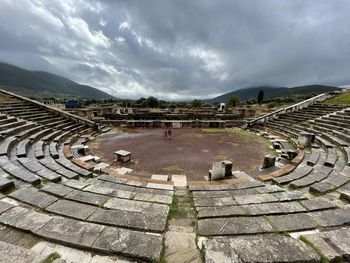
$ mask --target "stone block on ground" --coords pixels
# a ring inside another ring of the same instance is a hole
[[[62,216],[76,218],[76,219],[85,220],[97,209],[97,207],[76,202],[67,200],[58,200],[58,201],[52,204],[45,209],[46,211],[54,213]]]
[[[58,200],[57,198],[42,192],[40,192],[36,189],[32,187],[27,187],[29,188],[24,188],[17,190],[9,195],[9,196],[22,202],[27,203],[33,206],[41,208],[44,208],[48,206],[54,202]]]
[[[18,263],[16,262],[25,263],[41,263],[45,258],[32,251],[19,246],[14,245],[0,241],[0,249],[1,253],[0,262],[3,263]]]
[[[205,262],[208,263],[220,262],[225,263],[239,262],[252,263],[275,263],[279,262],[292,263],[304,262],[315,263],[320,261],[320,256],[310,247],[301,241],[287,236],[274,234],[266,234],[268,235],[247,236],[232,238],[215,238],[204,242]]]

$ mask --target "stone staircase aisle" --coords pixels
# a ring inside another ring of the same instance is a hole
[[[173,201],[169,214],[168,227],[165,237],[165,247],[163,261],[169,263],[199,263],[203,262],[202,256],[196,245],[196,235],[197,221],[196,219],[192,193],[189,191],[187,186],[177,186],[175,189]]]

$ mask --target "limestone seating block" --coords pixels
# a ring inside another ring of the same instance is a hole
[[[100,206],[106,202],[110,197],[87,192],[78,190],[75,190],[66,195],[65,198],[70,200],[79,202],[89,204]]]
[[[245,210],[250,215],[263,215],[284,214],[289,214],[293,213],[306,212],[306,209],[299,204],[298,202],[292,201],[293,202],[275,203],[266,203],[256,204],[244,205],[240,207]]]
[[[67,200],[59,200],[46,208],[45,209],[45,210],[65,217],[70,217],[81,220],[86,220],[97,208],[98,207],[90,205],[82,204],[80,203]]]
[[[292,231],[299,231],[313,229],[317,227],[316,223],[315,223],[310,215],[305,213],[298,213],[296,214],[280,215],[272,216],[268,216],[267,218],[275,230],[279,232]]]
[[[247,236],[232,238],[215,238],[204,242],[205,262],[208,263],[220,262],[225,263],[237,262],[262,263],[260,262],[269,263],[275,263],[279,262],[292,263],[302,262],[315,263],[321,260],[320,256],[310,247],[301,241],[283,235],[269,234],[268,235],[254,236]]]
[[[57,198],[42,192],[40,192],[36,189],[32,187],[27,187],[29,188],[24,188],[17,190],[9,195],[11,197],[20,201],[24,203],[27,203],[33,206],[41,208],[44,208],[57,201]]]
[[[350,207],[346,205],[346,207],[338,209],[327,210],[314,212],[310,213],[319,226],[325,227],[340,226],[346,225],[350,223]]]
[[[238,205],[252,204],[261,203],[273,202],[277,202],[279,200],[272,194],[257,194],[255,195],[236,196],[235,195],[235,199]]]
[[[244,216],[248,215],[247,213],[242,207],[238,206],[220,206],[218,207],[196,207],[197,213],[197,218],[199,219],[215,217],[229,217],[240,216]]]
[[[324,210],[326,209],[337,208],[337,206],[325,197],[317,197],[317,198],[301,201],[301,204],[309,211]]]
[[[38,263],[42,262],[45,258],[36,254],[36,253],[32,251],[19,246],[14,245],[0,241],[1,260],[0,261],[2,262],[15,263],[13,262],[30,263]]]
[[[42,191],[61,197],[63,197],[73,191],[73,189],[64,185],[59,184],[47,183],[42,189],[41,187],[41,191]]]
[[[1,213],[13,207],[14,206],[6,202],[0,201],[0,213]]]
[[[235,235],[254,234],[265,233],[269,233],[273,232],[273,229],[266,219],[262,217],[236,217],[232,218],[215,218],[203,219],[198,221],[198,230],[200,235],[205,236],[214,236]]]
[[[349,244],[350,236],[350,228],[339,228],[341,229],[332,230],[310,235],[305,235],[304,238],[316,246],[321,251],[323,255],[325,255],[330,262],[337,262],[348,261],[350,258],[350,242]]]
[[[340,193],[340,197],[339,197],[340,199],[345,201],[350,202],[350,191],[348,190],[342,190]]]
[[[13,187],[14,187],[14,185],[13,181],[10,180],[6,178],[0,176],[0,192],[3,191],[5,191]]]
[[[103,252],[111,253],[116,253],[131,257],[135,257],[149,261],[157,262],[160,257],[162,249],[162,239],[161,235],[135,231],[125,229],[109,227],[105,227],[105,228],[93,244],[92,247],[93,248]]]
[[[194,203],[196,207],[209,207],[214,206],[212,207],[224,206],[228,206],[237,205],[237,202],[232,198],[234,197],[195,197],[194,199]]]

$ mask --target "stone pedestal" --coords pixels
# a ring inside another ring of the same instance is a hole
[[[232,175],[232,169],[233,165],[231,161],[229,160],[225,160],[221,162],[224,164],[225,168],[225,177],[231,177]]]
[[[225,175],[225,164],[224,166],[223,162],[213,162],[212,168],[209,176],[211,181],[220,180],[220,179],[224,179]]]
[[[315,134],[310,133],[306,132],[301,132],[298,136],[298,142],[299,144],[307,147],[311,146],[311,145],[315,140]]]
[[[287,151],[288,157],[288,159],[291,160],[295,158],[298,154],[298,151],[296,150],[289,150]]]
[[[263,165],[262,167],[263,169],[271,167],[275,165],[276,157],[271,155],[266,155],[264,159]]]

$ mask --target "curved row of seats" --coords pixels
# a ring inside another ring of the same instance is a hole
[[[83,133],[91,133],[91,128],[27,102],[19,101],[8,103],[0,103],[0,130],[1,134],[0,147],[1,151],[0,156],[0,189],[6,195],[0,195],[0,224],[6,226],[30,233],[41,238],[70,246],[91,250],[100,253],[114,254],[135,259],[150,261],[159,261],[163,248],[163,236],[167,223],[169,206],[172,202],[173,190],[168,190],[151,188],[146,184],[134,180],[118,178],[112,175],[105,174],[92,178],[92,171],[85,169],[66,157],[64,150],[65,146],[69,146]]]

